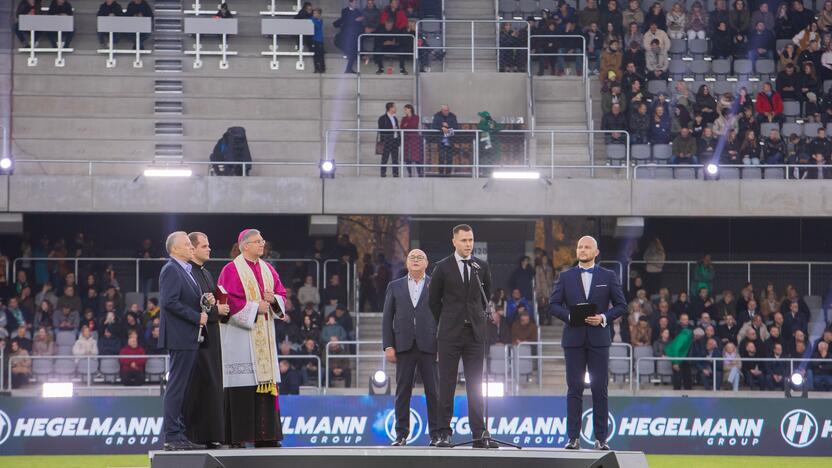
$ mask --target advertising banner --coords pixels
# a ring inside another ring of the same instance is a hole
[[[609,408],[609,443],[614,449],[635,450],[658,454],[697,454],[811,456],[832,456],[832,403],[823,399],[747,398],[611,397]],[[2,397],[0,401],[0,454],[104,454],[141,453],[160,448],[163,441],[161,399],[157,397],[83,397],[63,399],[20,398]],[[392,396],[281,396],[284,446],[362,446],[389,445],[395,438]],[[566,403],[564,397],[507,397],[490,399],[489,429],[494,437],[528,447],[561,447],[566,441]],[[429,441],[424,397],[413,397],[408,444],[427,445]],[[457,397],[452,425],[457,441],[471,436],[465,397]],[[582,438],[585,446],[593,442],[591,409],[582,414]]]

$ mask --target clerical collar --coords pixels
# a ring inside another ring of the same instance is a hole
[[[204,269],[204,264],[199,264],[194,261],[189,261],[190,264],[194,266],[193,267],[200,269]]]

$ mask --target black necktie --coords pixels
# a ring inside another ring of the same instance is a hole
[[[463,274],[464,283],[466,287],[470,285],[470,271],[469,269],[471,260],[465,260],[463,259],[462,261],[464,265],[464,276]]]

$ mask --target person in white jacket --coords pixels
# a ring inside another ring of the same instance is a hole
[[[79,336],[73,346],[72,351],[73,355],[78,357],[85,356],[96,356],[99,354],[97,340],[93,338],[88,326],[84,324],[81,328]]]

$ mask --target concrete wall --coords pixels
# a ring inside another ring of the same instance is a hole
[[[442,104],[448,104],[460,122],[477,122],[481,119],[477,115],[480,111],[488,110],[497,121],[504,116],[527,118],[527,79],[525,74],[486,72],[469,73],[461,72],[447,72],[445,73],[427,73],[420,76],[419,84],[420,88],[421,111],[424,116],[431,116],[437,112]]]
[[[366,214],[511,216],[570,215],[691,217],[695,216],[768,217],[820,217],[832,214],[832,185],[821,181],[782,181],[772,180],[718,181],[559,179],[550,186],[542,182],[492,180],[485,186],[487,179],[388,179],[347,177],[326,180],[310,177],[193,178],[185,181],[122,177],[50,176],[17,175],[0,177],[0,210],[11,212],[57,212],[212,213],[221,212],[279,214]]]

